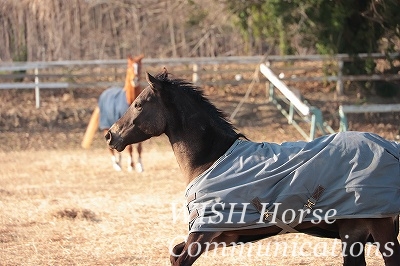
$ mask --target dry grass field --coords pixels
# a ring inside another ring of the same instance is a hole
[[[111,166],[111,161],[100,132],[96,137],[91,149],[83,150],[79,145],[91,111],[94,107],[97,95],[88,96],[75,94],[68,96],[69,91],[60,96],[53,93],[43,94],[44,108],[35,111],[32,92],[17,92],[26,93],[23,104],[11,101],[17,97],[23,97],[13,92],[1,92],[2,105],[1,114],[4,121],[1,129],[0,158],[0,265],[169,265],[169,248],[183,240],[187,232],[184,192],[185,185],[171,149],[165,136],[144,142],[143,164],[146,170],[142,173],[115,172]],[[340,244],[337,240],[319,238],[298,234],[289,234],[274,237],[241,247],[221,249],[205,254],[197,261],[197,265],[341,265]],[[267,105],[262,89],[254,92],[243,107],[235,124],[240,130],[254,140],[276,142],[300,140],[300,134],[287,124],[278,111]],[[235,99],[214,91],[213,101],[229,114],[245,91],[243,88]],[[372,246],[367,257],[369,265],[383,265],[382,259]],[[56,117],[48,123],[41,118],[51,117],[53,111],[67,113],[61,122]],[[21,106],[27,113],[23,121],[24,112],[14,106]],[[16,123],[15,128],[7,127],[5,123]],[[69,121],[68,111],[75,120]],[[384,124],[383,130],[393,126]],[[365,128],[372,127],[366,123]]]
[[[0,265],[168,265],[169,249],[183,239],[187,233],[186,214],[184,207],[184,184],[173,154],[165,138],[155,141],[145,142],[144,162],[145,172],[141,173],[115,172],[111,167],[109,157],[102,148],[87,150],[72,149],[31,151],[1,152],[0,183]],[[270,238],[248,246],[243,250],[238,247],[217,250],[199,258],[198,265],[341,265],[340,244],[337,240],[317,238],[304,235],[289,234]],[[382,261],[373,249],[368,257],[369,265],[381,265]]]

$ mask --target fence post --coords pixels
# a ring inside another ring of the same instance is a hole
[[[344,93],[343,82],[342,78],[343,74],[342,72],[343,68],[343,60],[339,59],[338,60],[338,71],[337,76],[336,91],[338,96],[343,95]]]
[[[289,114],[288,123],[291,124],[292,124],[294,117],[294,106],[292,102],[290,102],[289,109]]]
[[[38,72],[38,68],[35,68],[34,72],[35,74],[35,97],[36,107],[37,109],[40,108],[40,98],[39,81]]]
[[[311,125],[310,130],[309,141],[314,140],[316,132],[316,122],[317,118],[315,114],[313,112],[311,115]]]
[[[198,75],[199,68],[198,64],[193,64],[193,68],[192,81],[194,84],[198,84],[199,80],[199,73]]]
[[[274,86],[271,82],[266,83],[268,84],[269,83],[269,87],[267,84],[267,88],[269,89],[269,101],[272,102],[273,102],[274,98],[275,98],[274,93]]]
[[[342,106],[339,106],[339,112],[340,122],[339,131],[341,132],[348,131],[348,123],[347,118]]]

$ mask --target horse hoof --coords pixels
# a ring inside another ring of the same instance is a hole
[[[134,166],[129,165],[127,169],[129,171],[127,172],[132,172],[134,168],[132,167]]]
[[[115,163],[113,165],[114,170],[119,171],[121,171],[122,170],[119,164]]]
[[[135,167],[135,168],[138,173],[142,173],[144,171],[143,167],[141,163],[137,163]]]

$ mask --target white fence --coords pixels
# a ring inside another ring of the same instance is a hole
[[[63,61],[41,62],[24,62],[0,63],[0,89],[35,89],[36,107],[40,108],[40,89],[90,88],[88,87],[103,88],[118,85],[122,86],[121,78],[115,78],[114,81],[104,81],[104,75],[108,75],[109,77],[116,76],[118,72],[125,73],[127,60],[89,60],[85,61]],[[154,71],[160,72],[162,67],[179,66],[180,71],[172,71],[177,76],[181,74],[192,77],[194,83],[198,83],[207,84],[206,80],[202,81],[202,76],[207,75],[207,70],[204,69],[205,66],[217,67],[223,65],[235,64],[244,67],[241,69],[219,69],[213,72],[221,74],[230,74],[232,78],[228,83],[236,82],[233,77],[235,73],[245,71],[252,72],[257,65],[262,61],[262,56],[253,56],[249,57],[184,58],[176,58],[160,59],[146,58],[142,60],[143,67],[148,68],[158,68]],[[24,82],[7,82],[2,80],[24,79]],[[78,72],[82,69],[86,69],[84,73]],[[80,73],[73,73],[74,71]]]
[[[342,71],[343,63],[352,59],[349,55],[340,54],[333,56],[317,55],[293,56],[242,56],[195,58],[144,58],[142,62],[145,69],[154,68],[157,73],[164,67],[174,67],[174,75],[190,79],[194,82],[200,84],[230,84],[251,82],[247,80],[236,81],[234,77],[237,73],[242,74],[247,71],[251,76],[258,65],[262,74],[269,79],[271,86],[269,90],[271,100],[306,139],[314,139],[315,131],[318,127],[323,133],[331,133],[332,129],[323,121],[321,113],[317,107],[309,106],[301,101],[284,83],[288,81],[295,82],[317,81],[324,82],[335,82],[337,93],[342,94],[344,81],[369,80],[400,80],[400,74],[386,75],[343,76]],[[69,61],[35,62],[24,62],[0,63],[0,89],[35,89],[36,107],[40,108],[40,89],[81,88],[96,87],[103,88],[118,85],[122,86],[121,79],[115,76],[125,75],[126,59],[119,60],[91,60]],[[331,65],[331,75],[310,76],[302,75],[279,78],[274,74],[272,69],[279,68],[278,62],[290,64],[297,61],[312,62],[321,62]],[[310,116],[311,128],[308,134],[301,129],[293,118],[294,111],[298,112],[305,118]],[[388,57],[399,60],[400,54],[394,53],[389,55],[379,54],[362,54],[358,55],[360,59],[384,59]],[[274,100],[274,88],[279,89],[289,103],[288,112]],[[344,114],[354,107],[345,107],[340,111],[341,125],[343,125],[346,118]],[[376,108],[367,109],[371,112],[376,112],[381,110],[384,106],[376,106]],[[240,66],[240,68],[224,68],[223,65],[231,65]],[[221,81],[214,78],[215,75],[224,76]],[[23,79],[23,82],[15,82],[15,79]],[[347,126],[340,126],[342,130],[347,130]],[[387,106],[391,111],[394,107]]]
[[[400,80],[400,74],[372,75],[344,76],[342,70],[344,62],[352,60],[351,56],[340,54],[332,57],[315,55],[301,57],[291,56],[280,58],[269,57],[265,59],[265,63],[260,64],[260,70],[268,79],[270,83],[269,93],[270,99],[288,120],[302,135],[305,139],[312,140],[315,136],[317,128],[323,134],[335,132],[323,119],[321,111],[316,107],[308,105],[302,102],[299,96],[286,86],[285,81],[296,81],[294,82],[309,81],[336,82],[336,91],[338,95],[343,95],[343,83],[346,81],[353,81]],[[270,68],[275,61],[284,61],[284,59],[292,61],[333,61],[337,69],[337,75],[327,76],[305,77],[292,76],[288,78],[278,78]],[[381,104],[379,105],[367,105],[363,106],[351,105],[341,105],[339,109],[340,125],[339,131],[348,131],[348,125],[346,113],[389,112],[400,112],[400,104]],[[359,59],[384,59],[388,57],[398,61],[400,57],[399,52],[387,55],[381,54],[358,54]],[[304,121],[308,121],[311,125],[310,130],[308,134],[302,129],[294,119],[294,113],[296,110]],[[288,111],[277,101],[274,90],[275,88],[279,90],[286,99]]]
[[[366,104],[364,105],[340,105],[339,107],[340,125],[340,131],[346,131],[349,129],[348,124],[347,115],[345,114],[352,113],[375,113],[396,112],[400,112],[400,104]]]
[[[322,113],[317,107],[311,106],[303,102],[292,90],[287,87],[285,83],[278,78],[268,66],[267,64],[261,64],[260,69],[261,73],[269,80],[269,99],[281,112],[288,120],[288,123],[293,125],[303,137],[307,140],[313,140],[316,135],[316,129],[319,129],[323,135],[329,133],[334,133],[334,130],[323,120]],[[307,134],[299,125],[294,118],[294,112],[297,110],[303,121],[309,121],[311,125],[310,128],[310,132]],[[277,88],[288,101],[288,111],[279,103],[275,95],[275,88]]]

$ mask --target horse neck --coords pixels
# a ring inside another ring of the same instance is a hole
[[[177,130],[173,128],[168,129],[166,133],[169,139],[176,158],[181,170],[185,177],[187,184],[210,167],[215,161],[225,153],[238,137],[238,136],[234,131],[230,134],[224,134],[217,130],[212,125],[199,125],[197,120],[192,118],[193,123],[190,125],[185,125],[185,129]]]

